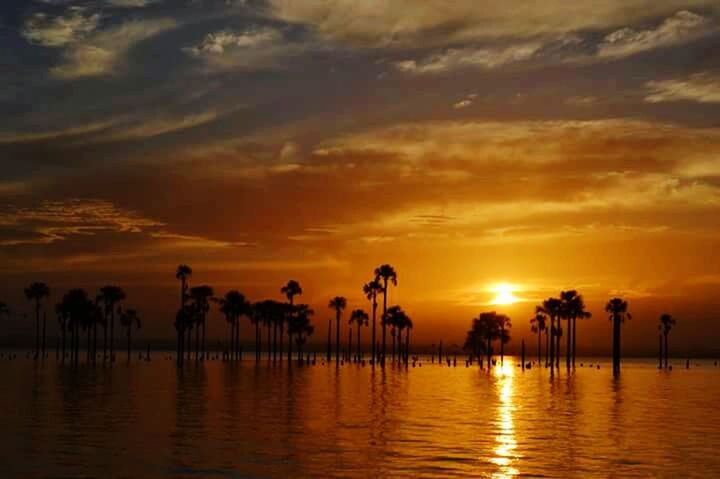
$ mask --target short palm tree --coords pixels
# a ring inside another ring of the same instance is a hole
[[[141,321],[136,310],[132,309],[128,309],[120,312],[120,321],[121,325],[127,329],[127,360],[129,364],[131,357],[131,349],[132,331],[133,327],[140,329],[141,325]]]
[[[107,285],[100,289],[100,293],[97,297],[98,302],[103,303],[104,323],[104,350],[103,352],[104,360],[108,359],[107,353],[108,337],[108,326],[110,330],[110,360],[114,362],[114,329],[115,313],[121,302],[126,299],[126,294],[119,286]]]
[[[612,299],[605,305],[605,311],[609,314],[609,318],[613,324],[613,373],[616,377],[620,373],[621,343],[621,325],[626,319],[630,320],[632,317],[628,310],[628,303],[622,299],[617,297]]]
[[[576,347],[576,319],[590,319],[591,313],[585,310],[585,306],[583,298],[576,290],[570,290],[561,292],[561,316],[567,320],[567,338],[566,365],[569,370],[571,364],[575,367]]]
[[[499,332],[500,348],[501,364],[504,364],[504,345],[510,341],[509,330],[512,326],[510,318],[502,314],[498,314],[496,317],[497,324]]]
[[[676,323],[676,319],[669,314],[665,313],[660,316],[659,320],[662,334],[664,341],[664,367],[667,368],[668,366],[668,336],[673,327]]]
[[[328,305],[329,308],[335,310],[336,316],[336,361],[339,365],[340,359],[340,324],[343,310],[346,308],[347,304],[346,298],[339,296],[337,296],[331,300]]]
[[[370,300],[372,305],[372,322],[371,355],[372,353],[371,359],[374,364],[377,359],[376,342],[376,328],[377,300],[377,296],[383,292],[383,285],[376,279],[374,279],[363,286],[363,291],[368,300]]]
[[[29,301],[34,301],[35,305],[36,333],[36,341],[35,360],[40,356],[40,321],[41,303],[43,299],[50,296],[50,290],[47,284],[40,282],[33,282],[25,288],[24,292],[26,297]]]
[[[350,325],[355,324],[357,325],[357,336],[356,359],[359,362],[361,358],[361,328],[368,325],[369,316],[364,310],[360,309],[356,309],[352,311],[350,316],[349,323]]]
[[[240,342],[239,331],[240,324],[239,320],[241,316],[249,314],[249,304],[242,293],[236,290],[231,290],[225,294],[224,298],[219,298],[214,301],[218,303],[220,312],[223,314],[230,327],[230,337],[229,360],[241,359],[239,346]]]
[[[562,312],[562,304],[560,299],[551,297],[545,300],[539,308],[540,312],[546,315],[550,318],[550,346],[549,350],[550,358],[550,365],[552,371],[559,363],[559,340],[561,332],[560,325],[560,316]]]
[[[306,342],[307,337],[313,334],[314,328],[311,324],[310,319],[315,312],[307,305],[300,304],[293,307],[288,316],[288,362],[291,363],[292,359],[292,344],[294,340],[298,347],[298,362],[302,357],[302,347]]]
[[[538,338],[537,349],[537,362],[539,367],[541,365],[542,351],[542,345],[541,338],[544,331],[547,339],[547,329],[546,325],[547,321],[547,315],[542,312],[542,308],[536,306],[536,311],[534,316],[530,319],[531,329],[533,333],[537,334]],[[547,355],[547,348],[546,353]]]
[[[375,281],[382,281],[383,305],[383,318],[385,318],[387,313],[387,303],[388,289],[389,283],[397,287],[397,274],[394,268],[388,264],[383,264],[375,269]],[[381,361],[384,366],[386,352],[386,326],[383,322],[382,347],[382,359]]]

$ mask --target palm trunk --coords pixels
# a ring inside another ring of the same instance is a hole
[[[272,355],[272,359],[274,363],[277,359],[277,334],[278,326],[277,322],[273,322],[272,328],[273,332],[273,337],[272,348],[273,350]]]
[[[199,360],[200,346],[200,324],[197,324],[195,330],[195,360],[197,361]]]
[[[359,324],[358,327],[357,338],[357,342],[356,353],[357,361],[360,362],[362,358],[361,357],[361,349],[360,345],[361,341],[361,324]]]
[[[95,322],[93,326],[93,352],[92,361],[94,366],[96,363],[96,359],[97,353],[96,355],[97,345],[97,322]]]
[[[235,348],[236,356],[237,360],[242,360],[241,348],[240,343],[240,319],[239,317],[235,319],[236,326],[235,331]]]
[[[560,335],[561,327],[561,321],[559,317],[557,321],[558,325],[558,333],[556,337],[556,352],[555,356],[556,362],[556,367],[559,371],[560,360],[561,354],[561,333]]]
[[[86,359],[88,363],[90,362],[91,358],[91,333],[92,331],[90,326],[88,326],[87,329],[87,342]]]
[[[572,321],[573,322],[572,329],[572,365],[573,369],[575,369],[576,363],[576,326],[577,328],[576,318],[573,318]]]
[[[291,364],[292,362],[292,335],[288,330],[288,364]]]
[[[662,334],[658,334],[658,369],[662,369],[663,367],[663,338]]]
[[[46,350],[46,325],[47,319],[45,311],[43,314],[42,339],[42,357],[45,358]]]
[[[391,347],[391,360],[394,364],[395,360],[396,332],[395,328],[392,328],[391,331],[392,346]]]
[[[352,351],[351,352],[352,340],[352,329],[349,325],[348,332],[349,336],[348,337],[348,349],[346,355],[346,359],[347,361],[351,361],[351,357]]]
[[[332,320],[329,320],[328,332],[327,341],[327,361],[329,365],[329,363],[331,359],[331,336],[332,324]]]
[[[541,363],[541,345],[542,331],[538,329],[538,340],[537,351],[537,355],[538,361],[537,359],[538,367],[539,367]]]
[[[61,326],[61,334],[62,338],[61,341],[62,355],[61,359],[64,364],[65,359],[66,343],[66,325],[63,323]]]
[[[207,357],[206,337],[207,329],[207,319],[205,315],[203,315],[203,319],[202,340],[202,358],[204,361]]]
[[[38,298],[36,301],[36,340],[35,359],[39,359],[40,349],[40,301]]]
[[[489,336],[487,339],[487,352],[486,350],[487,358],[487,363],[488,369],[491,369],[491,364],[492,350],[491,339]]]
[[[192,360],[192,329],[188,329],[186,335],[187,339],[186,344],[187,356],[187,360],[190,361]]]
[[[572,319],[568,317],[567,321],[567,325],[568,329],[567,334],[566,349],[566,368],[569,370],[571,366],[571,359],[572,337]]]
[[[279,359],[281,363],[283,361],[284,343],[284,320],[280,322],[279,343]]]
[[[613,318],[613,372],[614,376],[619,375],[620,371],[620,322],[619,318]]]
[[[547,328],[545,330],[546,347],[545,354],[545,369],[549,366],[548,362],[549,358],[549,348],[550,350],[549,343],[549,332]]]
[[[340,312],[338,309],[336,317],[336,362],[339,363],[340,361]]]
[[[551,318],[550,339],[550,366],[551,370],[554,370],[555,362],[555,342],[556,344],[555,337],[556,333],[555,320],[552,316]]]
[[[405,352],[405,364],[408,365],[409,361],[409,343],[410,329],[409,327],[406,331]]]
[[[387,326],[386,322],[387,302],[387,289],[388,283],[387,279],[384,279],[383,301],[383,305],[382,328],[383,326],[382,335],[382,350],[381,352],[382,356],[381,363],[383,367],[385,365],[386,347],[386,332]]]
[[[103,342],[103,361],[107,361],[108,334],[107,336],[108,324],[108,315],[106,311],[104,315],[103,333],[104,337]],[[179,347],[179,342],[178,345]]]
[[[114,357],[114,320],[115,312],[114,307],[111,311],[110,322],[110,363],[114,362],[115,358]]]
[[[376,310],[377,308],[376,293],[373,293],[372,317],[372,341],[371,346],[372,352],[372,356],[371,358],[374,366],[377,359],[376,356],[377,351],[376,350]]]
[[[271,353],[272,355],[271,338],[271,326],[269,323],[267,326],[267,358],[269,362],[272,358]]]
[[[666,332],[664,335],[664,356],[665,368],[669,367],[668,366],[668,335]]]

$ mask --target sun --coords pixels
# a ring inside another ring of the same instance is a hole
[[[510,305],[516,303],[520,299],[513,294],[518,290],[517,286],[507,283],[499,283],[490,288],[491,292],[496,293],[490,304],[497,305]]]

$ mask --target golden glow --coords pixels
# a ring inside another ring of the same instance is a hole
[[[517,286],[507,283],[500,283],[493,286],[490,291],[496,294],[491,302],[492,305],[508,305],[513,304],[519,301],[519,298],[513,294],[518,290]]]
[[[514,432],[513,413],[515,406],[513,402],[514,389],[513,385],[514,365],[509,360],[505,366],[498,366],[492,370],[498,381],[496,385],[498,391],[500,403],[497,421],[498,431],[496,437],[496,446],[494,450],[495,456],[491,460],[499,469],[493,473],[492,478],[508,479],[519,475],[519,471],[514,465],[518,457],[515,451],[517,444]]]

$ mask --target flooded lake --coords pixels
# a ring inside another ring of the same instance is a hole
[[[614,381],[607,359],[600,369],[584,367],[569,375],[563,369],[552,380],[548,370],[537,367],[523,372],[510,358],[490,372],[475,367],[449,367],[425,362],[417,368],[322,365],[299,367],[247,360],[233,364],[216,361],[187,364],[183,370],[156,354],[151,362],[118,363],[110,367],[80,365],[77,370],[52,360],[37,363],[26,358],[0,361],[2,420],[0,458],[3,478],[116,477],[278,477],[668,477],[720,477],[720,415],[717,402],[720,397],[720,369],[710,361],[693,362],[689,371],[678,361],[673,372],[657,371],[654,361],[625,360],[621,377]]]

